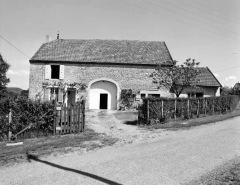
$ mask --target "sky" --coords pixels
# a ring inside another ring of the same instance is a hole
[[[207,67],[212,71],[223,86],[231,86],[240,81],[240,0],[40,0],[0,0],[0,52],[2,56],[11,66],[7,74],[10,79],[9,87],[19,87],[23,89],[28,89],[29,83],[29,71],[30,67],[29,60],[46,40],[46,35],[50,35],[53,41],[56,39],[59,30],[60,39],[104,39],[127,40],[164,41],[168,48],[173,59],[178,61],[180,65],[189,58],[194,59],[199,62],[201,67]]]

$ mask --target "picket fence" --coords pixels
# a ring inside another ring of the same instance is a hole
[[[56,107],[57,114],[56,115],[54,121],[54,134],[63,134],[76,133],[83,132],[85,128],[85,101],[81,102],[83,103],[78,103],[72,106],[67,106],[65,105],[61,107]]]

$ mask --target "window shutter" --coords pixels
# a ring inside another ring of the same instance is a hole
[[[46,88],[44,91],[44,99],[45,101],[49,101],[50,99],[50,88]]]
[[[45,65],[45,79],[50,79],[51,69],[50,65]]]
[[[59,89],[58,90],[58,102],[63,102],[63,91]]]
[[[59,79],[64,79],[64,65],[60,65],[60,75]]]

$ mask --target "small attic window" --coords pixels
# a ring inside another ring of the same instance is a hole
[[[60,65],[51,65],[51,79],[59,79],[60,73]]]

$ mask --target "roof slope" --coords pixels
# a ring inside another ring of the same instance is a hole
[[[117,40],[84,40],[62,39],[59,39],[49,42],[43,44],[30,60],[30,62],[37,62],[41,61],[52,62],[65,62],[100,63],[106,63],[129,64],[161,64],[168,61],[172,62],[172,58],[165,43],[157,41],[139,41]]]
[[[201,73],[197,76],[195,80],[194,85],[201,86],[211,86],[222,87],[222,85],[221,84],[210,70],[207,66],[206,68],[204,67],[200,67]]]

